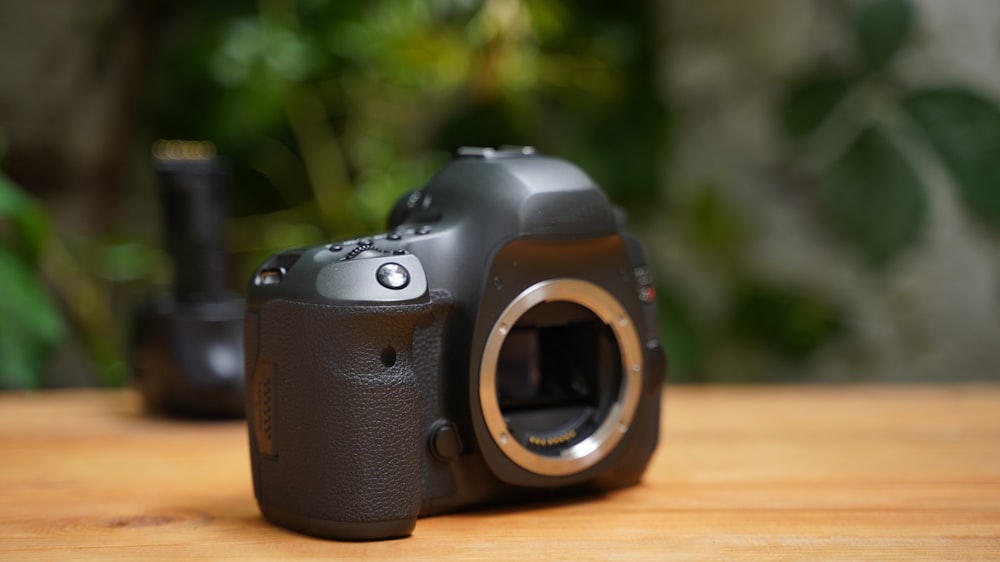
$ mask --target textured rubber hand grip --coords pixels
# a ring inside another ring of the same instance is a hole
[[[412,337],[417,324],[429,322],[430,304],[375,306],[328,306],[276,300],[265,303],[256,313],[257,322],[247,322],[247,338],[256,340],[256,360],[248,380],[251,446],[256,494],[263,513],[274,522],[297,531],[332,538],[362,540],[410,534],[420,506],[421,462],[420,396],[413,365]]]

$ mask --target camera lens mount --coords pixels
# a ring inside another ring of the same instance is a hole
[[[576,474],[599,463],[622,441],[630,426],[640,401],[643,377],[643,353],[636,328],[628,312],[614,296],[596,284],[579,279],[561,278],[542,281],[529,287],[512,300],[495,322],[486,341],[480,366],[479,399],[485,425],[497,446],[508,458],[523,469],[544,476],[564,476]]]

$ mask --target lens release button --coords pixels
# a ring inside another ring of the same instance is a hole
[[[410,273],[402,265],[395,263],[386,263],[378,268],[376,275],[379,283],[386,288],[394,290],[399,290],[404,288],[410,283]]]
[[[430,446],[433,453],[442,460],[449,461],[456,459],[462,454],[463,446],[457,430],[452,423],[445,421],[440,423],[432,431],[430,439]]]

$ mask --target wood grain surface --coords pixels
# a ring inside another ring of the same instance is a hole
[[[419,520],[413,537],[386,542],[344,543],[309,538],[270,525],[261,519],[252,495],[244,423],[164,420],[143,414],[139,398],[130,391],[56,391],[0,394],[0,560],[163,559],[227,560],[304,558],[347,559],[465,560],[870,559],[1000,559],[1000,385],[900,386],[667,387],[660,447],[642,486],[599,497],[513,509],[491,509]]]

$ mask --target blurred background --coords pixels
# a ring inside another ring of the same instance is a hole
[[[137,0],[41,0],[0,6],[0,389],[128,384],[126,337],[130,310],[139,298],[170,281],[172,265],[161,245],[161,220],[150,149],[157,139],[211,140],[229,172],[231,287],[240,292],[254,267],[275,250],[379,231],[396,197],[423,184],[462,145],[528,144],[581,165],[630,215],[632,228],[644,238],[658,281],[661,328],[671,365],[670,381],[695,382],[1000,380],[1000,4],[990,0],[756,0],[604,2],[593,0],[217,0],[212,2]]]

